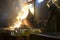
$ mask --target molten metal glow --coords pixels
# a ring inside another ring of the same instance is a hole
[[[22,20],[26,18],[27,18],[27,17],[29,13],[29,8],[32,14],[33,12],[34,14],[34,8],[30,8],[29,5],[24,5],[24,7],[23,7],[21,12],[17,14],[19,15],[16,17],[17,21],[13,23],[15,24],[9,28],[14,28],[12,29],[16,28],[20,28],[22,23]]]
[[[29,6],[30,12],[31,10],[32,15],[34,15],[34,9],[33,4],[30,4]]]
[[[34,8],[30,8],[31,13],[34,15]]]
[[[21,24],[21,22],[19,20],[16,24],[15,22],[14,28],[19,28]]]

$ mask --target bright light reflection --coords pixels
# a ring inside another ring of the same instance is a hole
[[[37,0],[38,2],[39,3],[45,0]]]

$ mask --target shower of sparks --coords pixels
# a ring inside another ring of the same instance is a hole
[[[16,28],[20,28],[22,23],[22,20],[26,18],[27,18],[27,17],[29,13],[29,8],[32,14],[34,14],[34,8],[29,6],[33,5],[31,4],[29,5],[25,5],[23,6],[21,11],[19,12],[17,18],[16,16],[17,21],[14,22],[13,26],[10,26],[10,29],[13,30]]]

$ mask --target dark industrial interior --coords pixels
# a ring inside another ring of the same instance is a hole
[[[60,0],[0,0],[0,40],[60,40],[60,13],[59,15],[60,11],[60,2],[59,4]]]

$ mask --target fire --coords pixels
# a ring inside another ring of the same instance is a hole
[[[26,18],[27,18],[27,17],[29,13],[29,8],[32,14],[33,12],[34,14],[34,8],[32,7],[31,9],[30,5],[31,6],[31,4],[29,5],[24,5],[21,11],[19,13],[18,11],[18,16],[16,17],[17,21],[15,22],[14,22],[13,26],[10,26],[11,29],[18,28],[20,28],[22,23],[22,20]]]
[[[28,6],[32,14],[33,16],[34,14],[34,7],[32,5],[34,4],[32,4],[28,5]]]

